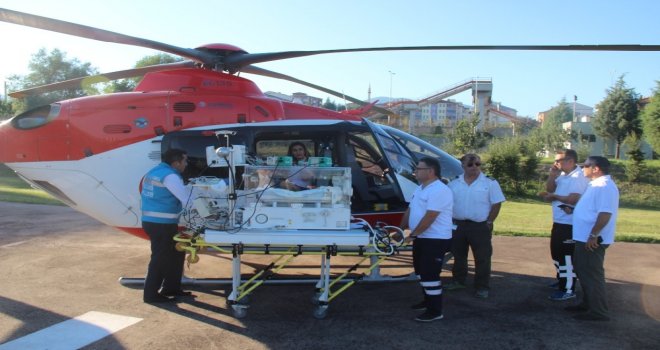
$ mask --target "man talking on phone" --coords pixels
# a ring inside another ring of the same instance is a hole
[[[567,149],[557,152],[546,183],[546,191],[540,194],[545,201],[551,202],[553,219],[550,246],[551,256],[555,266],[557,280],[550,287],[556,290],[548,298],[555,301],[562,301],[575,298],[576,275],[573,266],[573,260],[574,242],[572,238],[573,232],[573,209],[582,194],[586,190],[589,180],[585,177],[581,168],[577,166],[578,158],[576,151],[571,149]]]

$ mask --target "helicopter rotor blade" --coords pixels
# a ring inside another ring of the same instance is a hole
[[[145,75],[148,73],[166,70],[195,67],[196,63],[192,61],[185,61],[166,64],[162,64],[149,66],[95,75],[82,77],[26,89],[9,93],[8,95],[14,98],[22,98],[35,95],[59,90],[72,89],[79,89],[84,82],[88,81],[96,83],[103,81],[109,81]]]
[[[462,51],[471,50],[486,51],[490,50],[497,51],[625,51],[660,51],[660,45],[616,44],[607,44],[605,45],[469,45],[447,46],[422,46],[388,47],[360,48],[306,51],[290,51],[267,53],[238,53],[230,55],[224,59],[224,66],[239,70],[244,66],[253,64],[285,59],[324,54],[358,52],[397,51]]]
[[[368,105],[369,103],[333,90],[311,83],[280,73],[250,65],[242,68],[241,72],[252,74],[289,81],[321,91],[325,92],[331,95],[344,99],[362,106]],[[375,106],[370,109],[372,110],[389,115],[395,115],[395,113],[387,109]]]
[[[0,21],[31,27],[76,36],[101,41],[130,45],[148,48],[165,52],[183,57],[203,63],[207,65],[215,65],[218,60],[218,56],[214,54],[194,49],[183,48],[159,42],[141,38],[134,37],[118,33],[96,28],[73,23],[16,11],[0,8]]]

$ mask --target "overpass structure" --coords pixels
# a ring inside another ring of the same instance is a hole
[[[485,126],[490,124],[490,117],[489,112],[491,103],[491,99],[493,87],[492,78],[475,77],[451,85],[436,92],[427,97],[423,98],[418,101],[419,104],[429,103],[430,104],[438,102],[449,97],[468,90],[472,90],[473,104],[475,107],[475,113],[479,120],[478,129],[483,129]]]

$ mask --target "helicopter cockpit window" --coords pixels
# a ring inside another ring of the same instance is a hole
[[[355,162],[359,167],[361,171],[369,176],[370,181],[373,181],[375,185],[380,185],[388,183],[388,179],[384,176],[387,169],[384,165],[383,161],[383,157],[379,150],[373,137],[370,133],[351,133],[349,136],[349,144],[352,148]],[[350,148],[347,152],[351,152]]]
[[[25,112],[13,118],[11,122],[14,127],[18,129],[24,129],[22,130],[33,129],[45,125],[56,118],[60,114],[61,108],[61,104],[52,104],[50,105],[42,106]]]
[[[381,145],[389,161],[392,171],[416,183],[416,179],[413,175],[415,163],[407,152],[398,144],[392,139],[388,137],[381,137]]]
[[[355,197],[352,201],[353,209],[358,211],[363,210],[367,211],[390,210],[405,208],[405,202],[399,191],[389,168],[388,162],[382,154],[374,136],[371,132],[348,132],[347,137],[346,148],[346,164],[351,167],[354,192]]]
[[[463,173],[460,163],[451,155],[428,143],[420,139],[393,128],[385,126],[380,127],[397,142],[407,153],[416,158],[415,162],[421,158],[427,156],[439,159],[442,171],[442,177],[446,179],[452,179]]]

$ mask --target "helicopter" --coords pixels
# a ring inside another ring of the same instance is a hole
[[[312,83],[255,66],[260,63],[322,54],[385,51],[485,50],[614,51],[660,51],[660,45],[485,45],[382,47],[260,53],[251,53],[230,44],[210,44],[191,49],[36,15],[0,8],[0,21],[106,42],[144,47],[183,57],[185,61],[102,74],[109,80],[143,76],[134,91],[76,98],[57,102],[26,111],[0,124],[0,160],[28,183],[47,192],[67,205],[103,223],[142,238],[147,238],[140,224],[140,184],[145,173],[160,162],[162,154],[172,147],[186,150],[190,160],[184,175],[188,178],[210,175],[222,177],[228,175],[208,167],[206,148],[225,146],[219,132],[233,133],[228,146],[241,145],[250,156],[259,157],[290,142],[305,142],[313,155],[331,158],[333,166],[350,167],[352,180],[351,214],[371,222],[382,221],[397,225],[417,184],[413,175],[415,164],[423,155],[440,159],[443,177],[452,178],[462,173],[459,161],[440,149],[412,135],[391,127],[377,124],[364,117],[373,112],[392,115],[391,111]],[[290,81],[340,97],[363,106],[357,110],[340,112],[274,99],[265,95],[253,81],[241,77],[240,72]],[[62,89],[79,87],[84,77],[14,92],[10,96],[19,97]]]

